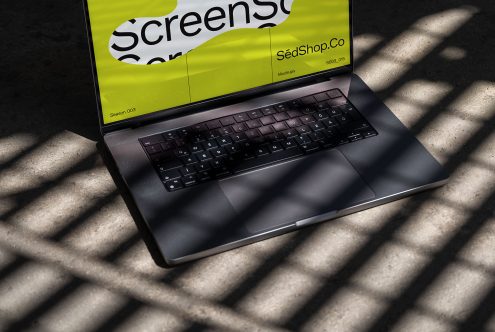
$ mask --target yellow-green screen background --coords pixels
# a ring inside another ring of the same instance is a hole
[[[118,26],[131,18],[164,16],[173,11],[177,4],[176,0],[88,0],[92,36],[95,55],[103,118],[105,124],[211,98],[350,64],[350,48],[349,5],[347,0],[294,0],[289,17],[281,24],[273,28],[257,29],[241,29],[227,32],[214,38],[183,56],[168,62],[154,65],[133,65],[118,61],[111,55],[108,46],[111,35]],[[329,42],[331,38],[344,39],[345,45],[325,52],[285,59],[281,61],[277,60],[277,52],[291,50],[303,45],[313,45]]]

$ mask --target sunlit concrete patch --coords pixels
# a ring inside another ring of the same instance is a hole
[[[475,264],[488,271],[495,272],[495,250],[493,249],[495,241],[495,207],[488,207],[486,213],[489,216],[491,208],[492,217],[485,221],[483,225],[464,247],[459,254],[459,257],[470,263]]]
[[[288,262],[300,267],[308,273],[323,277],[332,275],[341,269],[344,264],[354,255],[369,238],[369,234],[362,232],[357,232],[341,223],[330,221],[328,223],[318,226],[318,231],[313,234],[300,248],[290,255]],[[328,250],[330,245],[333,250]]]
[[[283,264],[276,268],[267,276],[256,287],[251,289],[248,295],[236,306],[238,309],[262,320],[274,323],[274,324],[281,323],[287,320],[299,310],[304,310],[301,306],[310,299],[311,295],[316,293],[319,288],[323,286],[322,281],[310,273],[305,273],[300,270]]]
[[[23,318],[28,312],[39,304],[48,299],[61,287],[65,284],[70,281],[69,277],[59,270],[51,268],[37,262],[28,262],[21,264],[13,271],[8,275],[0,278],[0,312],[12,321],[16,321]],[[0,276],[2,275],[0,270]]]
[[[464,49],[457,47],[451,46],[443,49],[439,54],[439,56],[447,60],[455,61],[464,59],[467,55],[467,51]]]
[[[137,310],[130,315],[119,322],[119,326],[114,331],[124,332],[151,331],[183,332],[187,330],[191,323],[186,321],[180,317],[172,314],[164,310],[159,310],[154,307],[146,307],[137,308]]]
[[[450,321],[447,319],[440,319],[431,315],[429,315],[423,311],[419,311],[415,309],[410,309],[412,310],[407,311],[404,315],[394,327],[391,331],[396,332],[401,332],[405,331],[412,332],[422,332],[426,331],[445,332],[449,332],[454,331],[456,326],[455,322]]]
[[[0,165],[7,163],[21,154],[26,150],[34,145],[37,141],[37,139],[34,135],[25,133],[19,133],[0,138]]]
[[[457,114],[467,120],[473,119],[474,118],[480,121],[487,121],[494,118],[495,114],[495,82],[485,81],[475,81],[455,99],[449,106],[449,113]]]
[[[362,34],[354,36],[353,43],[353,53],[355,61],[359,61],[363,54],[369,51],[377,45],[383,40],[383,37],[375,34]]]
[[[126,299],[122,295],[116,294],[94,285],[88,284],[84,284],[67,293],[62,298],[51,307],[45,308],[46,312],[36,320],[42,330],[65,332],[66,331],[92,331],[112,316],[121,306],[125,304]]]
[[[82,161],[95,153],[95,143],[73,133],[65,131],[44,142],[18,160],[7,169],[3,169],[0,173],[0,193],[3,195],[17,193],[38,188],[48,181],[52,181],[58,178]],[[94,165],[83,165],[89,167]]]
[[[435,105],[449,93],[452,89],[452,85],[442,82],[435,82],[424,79],[414,80],[409,81],[398,89],[395,93],[384,102],[390,109],[394,110],[394,114],[408,127],[411,127],[429,113]]]
[[[430,261],[430,257],[420,254],[419,252],[400,245],[398,242],[394,244],[386,244],[379,249],[366,263],[357,273],[352,279],[354,283],[379,293],[390,297],[400,293],[425,265]]]
[[[436,279],[428,288],[417,302],[421,306],[427,309],[429,308],[434,311],[442,314],[449,319],[460,320],[467,318],[471,311],[475,309],[486,292],[490,290],[493,285],[494,279],[493,275],[477,271],[473,271],[464,266],[454,263],[443,270],[441,274]]]
[[[388,88],[402,77],[414,64],[419,62],[429,54],[443,41],[462,26],[478,11],[477,8],[470,6],[464,6],[457,8],[451,9],[421,18],[406,31],[403,32],[391,41],[372,58],[360,66],[357,70],[358,74],[371,86],[373,90],[378,91]]]
[[[387,306],[387,302],[379,298],[351,287],[345,287],[340,290],[330,301],[305,324],[302,330],[319,332],[324,331],[328,332],[337,331],[341,332],[352,331],[365,331],[372,321],[373,318],[378,316]]]

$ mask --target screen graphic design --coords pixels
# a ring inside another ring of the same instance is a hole
[[[103,119],[106,124],[174,107],[188,104],[252,88],[286,80],[350,64],[349,0],[117,0],[87,0],[89,12]]]

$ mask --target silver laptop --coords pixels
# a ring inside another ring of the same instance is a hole
[[[448,177],[441,166],[353,71],[351,0],[85,0],[85,9],[103,142],[135,210],[146,234],[150,234],[164,264],[170,266],[217,253],[395,200],[414,193],[444,184]]]

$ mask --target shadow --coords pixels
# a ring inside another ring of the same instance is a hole
[[[5,111],[0,114],[0,138],[20,133],[29,133],[39,138],[39,142],[2,165],[2,170],[12,166],[24,156],[28,155],[49,138],[63,131],[68,130],[91,140],[99,139],[91,74],[84,33],[81,1],[55,1],[40,2],[29,1],[30,11],[25,13],[26,3],[0,3],[1,28],[8,26],[12,34],[4,44],[12,50],[0,65],[0,71],[8,84],[0,83],[4,92]],[[391,97],[408,82],[420,79],[451,84],[453,88],[444,98],[428,108],[428,112],[415,123],[410,130],[419,135],[477,80],[493,81],[495,74],[491,53],[481,51],[493,45],[493,6],[487,1],[476,0],[469,3],[481,9],[474,17],[418,61],[395,82],[377,93],[383,100]],[[412,214],[431,201],[437,192],[428,192],[416,195],[408,200],[400,212],[389,217],[380,229],[369,238],[336,273],[324,278],[322,286],[312,292],[303,303],[294,305],[290,317],[279,326],[294,331],[303,329],[335,296],[356,274],[410,219]],[[466,220],[464,224],[403,289],[386,306],[385,310],[372,318],[368,330],[381,331],[393,328],[427,291],[430,286],[493,215],[495,192],[493,191]],[[432,1],[408,2],[394,7],[385,1],[354,3],[356,35],[373,34],[382,37],[381,42],[364,52],[357,63],[357,67],[371,59],[392,40],[421,18],[463,5],[462,1]],[[224,307],[235,308],[245,299],[278,267],[288,264],[287,258],[306,243],[319,231],[321,226],[311,226],[295,233],[285,245],[263,257],[262,264],[236,284],[234,288],[215,301]],[[112,264],[143,239],[156,265],[167,267],[155,241],[120,177],[113,162],[102,144],[98,143],[97,148],[128,208],[139,231],[123,240],[100,259]],[[75,278],[56,291],[17,321],[7,327],[7,331],[17,331],[37,327],[37,320],[88,281]],[[2,220],[7,220],[33,200],[59,185],[64,178],[94,166],[96,156],[90,156],[55,179],[36,188],[14,194],[16,207],[2,216]],[[495,127],[495,118],[490,118],[446,161],[446,167],[452,174],[467,163],[474,150],[489,138]],[[494,314],[495,286],[482,296],[476,308],[466,308],[471,314],[457,327],[464,331],[482,330]],[[48,237],[49,241],[60,242],[77,228],[82,226],[94,212],[111,203],[118,194],[114,192],[68,221],[59,231]],[[129,297],[127,301],[94,330],[113,330],[132,318],[133,314],[151,304]],[[174,286],[186,273],[192,271],[199,263],[189,263],[167,271],[165,275],[152,281]],[[272,193],[268,190],[243,211],[243,219],[247,220],[266,204]],[[19,255],[16,260],[0,269],[0,279],[5,280],[30,260]],[[466,57],[458,60],[447,60],[439,55],[445,48],[454,46],[466,50]],[[279,185],[290,186],[296,175],[311,171],[312,167],[295,167],[286,174],[289,179],[275,184],[273,190]],[[235,221],[227,218],[225,223],[216,226],[218,238],[207,239],[207,247],[216,244],[224,235],[232,230],[225,226]],[[171,204],[191,204],[209,193],[205,190],[175,201]],[[209,325],[191,320],[184,331],[198,331],[215,329],[215,325]],[[167,204],[156,214],[177,214]],[[26,47],[14,47],[13,41],[23,39]],[[343,195],[351,195],[355,190],[351,182]],[[239,310],[247,319],[253,317]],[[203,249],[200,244],[192,250]]]

